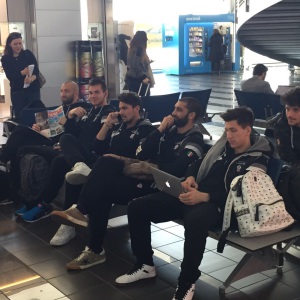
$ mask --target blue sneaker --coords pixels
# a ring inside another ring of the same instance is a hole
[[[53,210],[52,206],[51,205],[47,205],[39,204],[24,214],[22,216],[23,220],[27,222],[32,223],[40,220],[49,216]]]
[[[15,215],[21,216],[28,212],[30,209],[31,208],[29,208],[25,205],[19,209],[15,211]]]

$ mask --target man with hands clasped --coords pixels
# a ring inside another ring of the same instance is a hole
[[[115,281],[117,285],[128,285],[140,280],[154,278],[156,274],[153,259],[153,252],[151,244],[151,222],[158,223],[182,218],[185,230],[184,255],[181,266],[181,270],[173,300],[189,300],[193,298],[196,282],[201,273],[198,269],[201,263],[209,230],[221,224],[223,212],[231,182],[236,176],[244,174],[250,165],[266,170],[268,159],[272,152],[269,143],[265,138],[258,136],[250,137],[253,124],[253,113],[249,108],[239,107],[225,111],[221,116],[225,122],[225,133],[208,152],[202,161],[198,160],[189,167],[186,178],[182,185],[186,192],[181,194],[178,199],[163,192],[156,193],[130,201],[128,208],[128,217],[132,249],[133,253],[136,257],[136,264],[128,273],[119,277]]]

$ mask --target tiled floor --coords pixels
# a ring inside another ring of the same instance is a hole
[[[107,259],[105,263],[83,271],[67,272],[64,265],[82,251],[86,243],[87,235],[84,230],[79,230],[75,239],[65,246],[54,248],[49,245],[49,241],[59,226],[49,218],[44,219],[39,222],[31,224],[25,223],[14,216],[15,209],[19,207],[19,202],[12,205],[0,206],[0,300],[8,299],[19,300],[50,300],[59,299],[88,300],[98,299],[117,300],[130,299],[143,300],[152,299],[163,300],[172,299],[179,271],[184,236],[182,227],[173,222],[152,225],[152,242],[155,249],[155,263],[157,267],[157,278],[148,282],[139,283],[133,286],[121,288],[114,285],[115,278],[128,270],[134,261],[130,247],[130,239],[127,226],[108,229],[104,247],[107,254]],[[221,299],[244,300],[250,299],[261,300],[289,300],[300,299],[300,251],[292,250],[294,255],[287,255],[282,277],[277,277],[275,270],[268,271],[254,275],[233,284],[226,290],[227,294]],[[236,105],[233,94],[233,89],[238,88],[242,78],[250,77],[250,74],[223,74],[219,76],[202,75],[188,76],[166,76],[162,74],[156,74],[156,85],[151,94],[157,94],[196,89],[213,88],[209,107],[209,111],[223,111]],[[227,246],[223,254],[219,254],[216,250],[216,242],[212,239],[208,239],[204,258],[200,268],[202,275],[196,284],[196,293],[193,299],[220,299],[218,288],[242,256],[243,252]],[[278,84],[299,83],[300,77],[290,78],[285,68],[277,67],[269,71],[268,78],[274,90]],[[221,134],[220,119],[216,117],[213,124],[206,124],[207,129],[216,137]]]

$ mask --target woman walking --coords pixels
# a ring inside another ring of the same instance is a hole
[[[147,35],[145,31],[137,31],[130,43],[130,47],[128,51],[127,64],[126,83],[129,89],[129,91],[133,92],[138,93],[141,83],[143,83],[141,88],[140,95],[150,95],[150,89],[146,92],[148,83],[152,88],[154,85],[154,81],[150,65],[150,61],[146,52],[147,44]]]

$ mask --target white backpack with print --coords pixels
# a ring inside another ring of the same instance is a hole
[[[223,232],[229,229],[231,220],[232,208],[237,219],[239,232],[242,237],[251,237],[264,235],[279,231],[287,227],[292,224],[294,220],[285,209],[284,201],[277,191],[271,178],[259,168],[250,167],[246,170],[250,170],[245,174],[234,178],[231,184],[225,207],[223,222]]]

